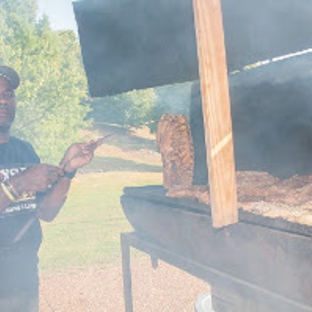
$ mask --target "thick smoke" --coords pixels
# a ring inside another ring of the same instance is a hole
[[[301,56],[277,62],[258,68],[230,76],[229,81],[230,85],[231,107],[233,125],[235,157],[237,170],[243,170],[264,171],[280,178],[288,178],[295,174],[304,175],[312,173],[312,164],[311,160],[312,150],[312,72],[311,68],[312,62],[312,54]],[[190,122],[195,144],[195,184],[205,184],[207,180],[206,160],[199,85],[193,87]]]

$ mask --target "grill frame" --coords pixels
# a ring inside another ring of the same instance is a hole
[[[142,250],[155,257],[163,260],[192,274],[210,283],[213,289],[217,290],[217,295],[213,295],[213,302],[220,306],[220,293],[227,293],[232,294],[225,299],[226,304],[215,308],[217,312],[224,312],[224,306],[231,306],[235,312],[244,309],[243,311],[312,311],[312,299],[309,295],[312,290],[312,274],[310,269],[312,265],[312,251],[310,247],[312,242],[312,227],[298,224],[283,220],[266,218],[241,211],[238,223],[221,229],[213,229],[211,224],[210,207],[192,200],[182,200],[165,197],[163,187],[135,187],[125,189],[121,201],[125,215],[135,230],[135,241],[131,246]],[[248,310],[250,302],[254,302],[252,310]]]

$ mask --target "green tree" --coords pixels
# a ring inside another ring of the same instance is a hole
[[[191,90],[192,82],[164,86],[153,89],[137,90],[113,96],[106,97],[93,100],[91,104],[92,110],[90,115],[97,123],[105,122],[118,124],[125,127],[129,126],[136,127],[147,125],[152,133],[156,131],[158,122],[162,114],[166,113],[173,114],[183,114],[188,116],[191,99]]]
[[[92,105],[93,110],[91,115],[95,122],[103,122],[119,124],[124,127],[140,127],[149,122],[150,121],[157,97],[153,89],[146,89],[144,90],[135,90],[117,95],[113,96],[109,96],[93,100]]]
[[[87,97],[87,85],[82,64],[79,44],[73,31],[52,31],[46,15],[37,21],[37,0],[0,0],[0,63],[14,67],[19,72],[21,79],[21,85],[17,92],[18,106],[16,120],[12,129],[13,134],[32,143],[44,162],[57,163],[68,145],[78,140],[78,130],[86,125],[85,117],[89,109],[86,105],[80,105]]]

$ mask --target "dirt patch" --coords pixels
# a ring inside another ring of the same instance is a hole
[[[92,267],[85,269],[79,269],[62,272],[41,273],[40,306],[40,311],[44,312],[59,311],[57,312],[78,311],[94,311],[115,312],[124,311],[123,285],[121,265],[107,269],[102,269],[98,267]],[[152,268],[149,257],[144,256],[132,261],[133,304],[134,303],[134,312],[184,312],[194,311],[194,305],[197,297],[202,294],[209,292],[210,288],[208,284],[192,276],[187,273],[165,263],[160,261],[157,270]]]
[[[96,139],[109,134],[114,134],[106,139],[100,147],[98,147],[95,153],[95,160],[87,167],[94,168],[101,165],[96,163],[97,159],[103,159],[112,158],[133,161],[137,163],[143,163],[153,165],[162,166],[161,157],[157,147],[155,134],[150,133],[148,128],[144,127],[139,129],[127,129],[115,126],[108,126],[102,126],[102,129],[96,131],[86,130],[80,131],[80,135],[83,141],[91,139]]]

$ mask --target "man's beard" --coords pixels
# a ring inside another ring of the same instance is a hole
[[[8,117],[4,119],[4,120],[0,118],[0,134],[6,134],[10,132],[10,129],[13,122],[15,118],[15,112],[10,112]]]
[[[9,132],[10,130],[11,124],[0,124],[0,133],[3,133],[4,134]]]

